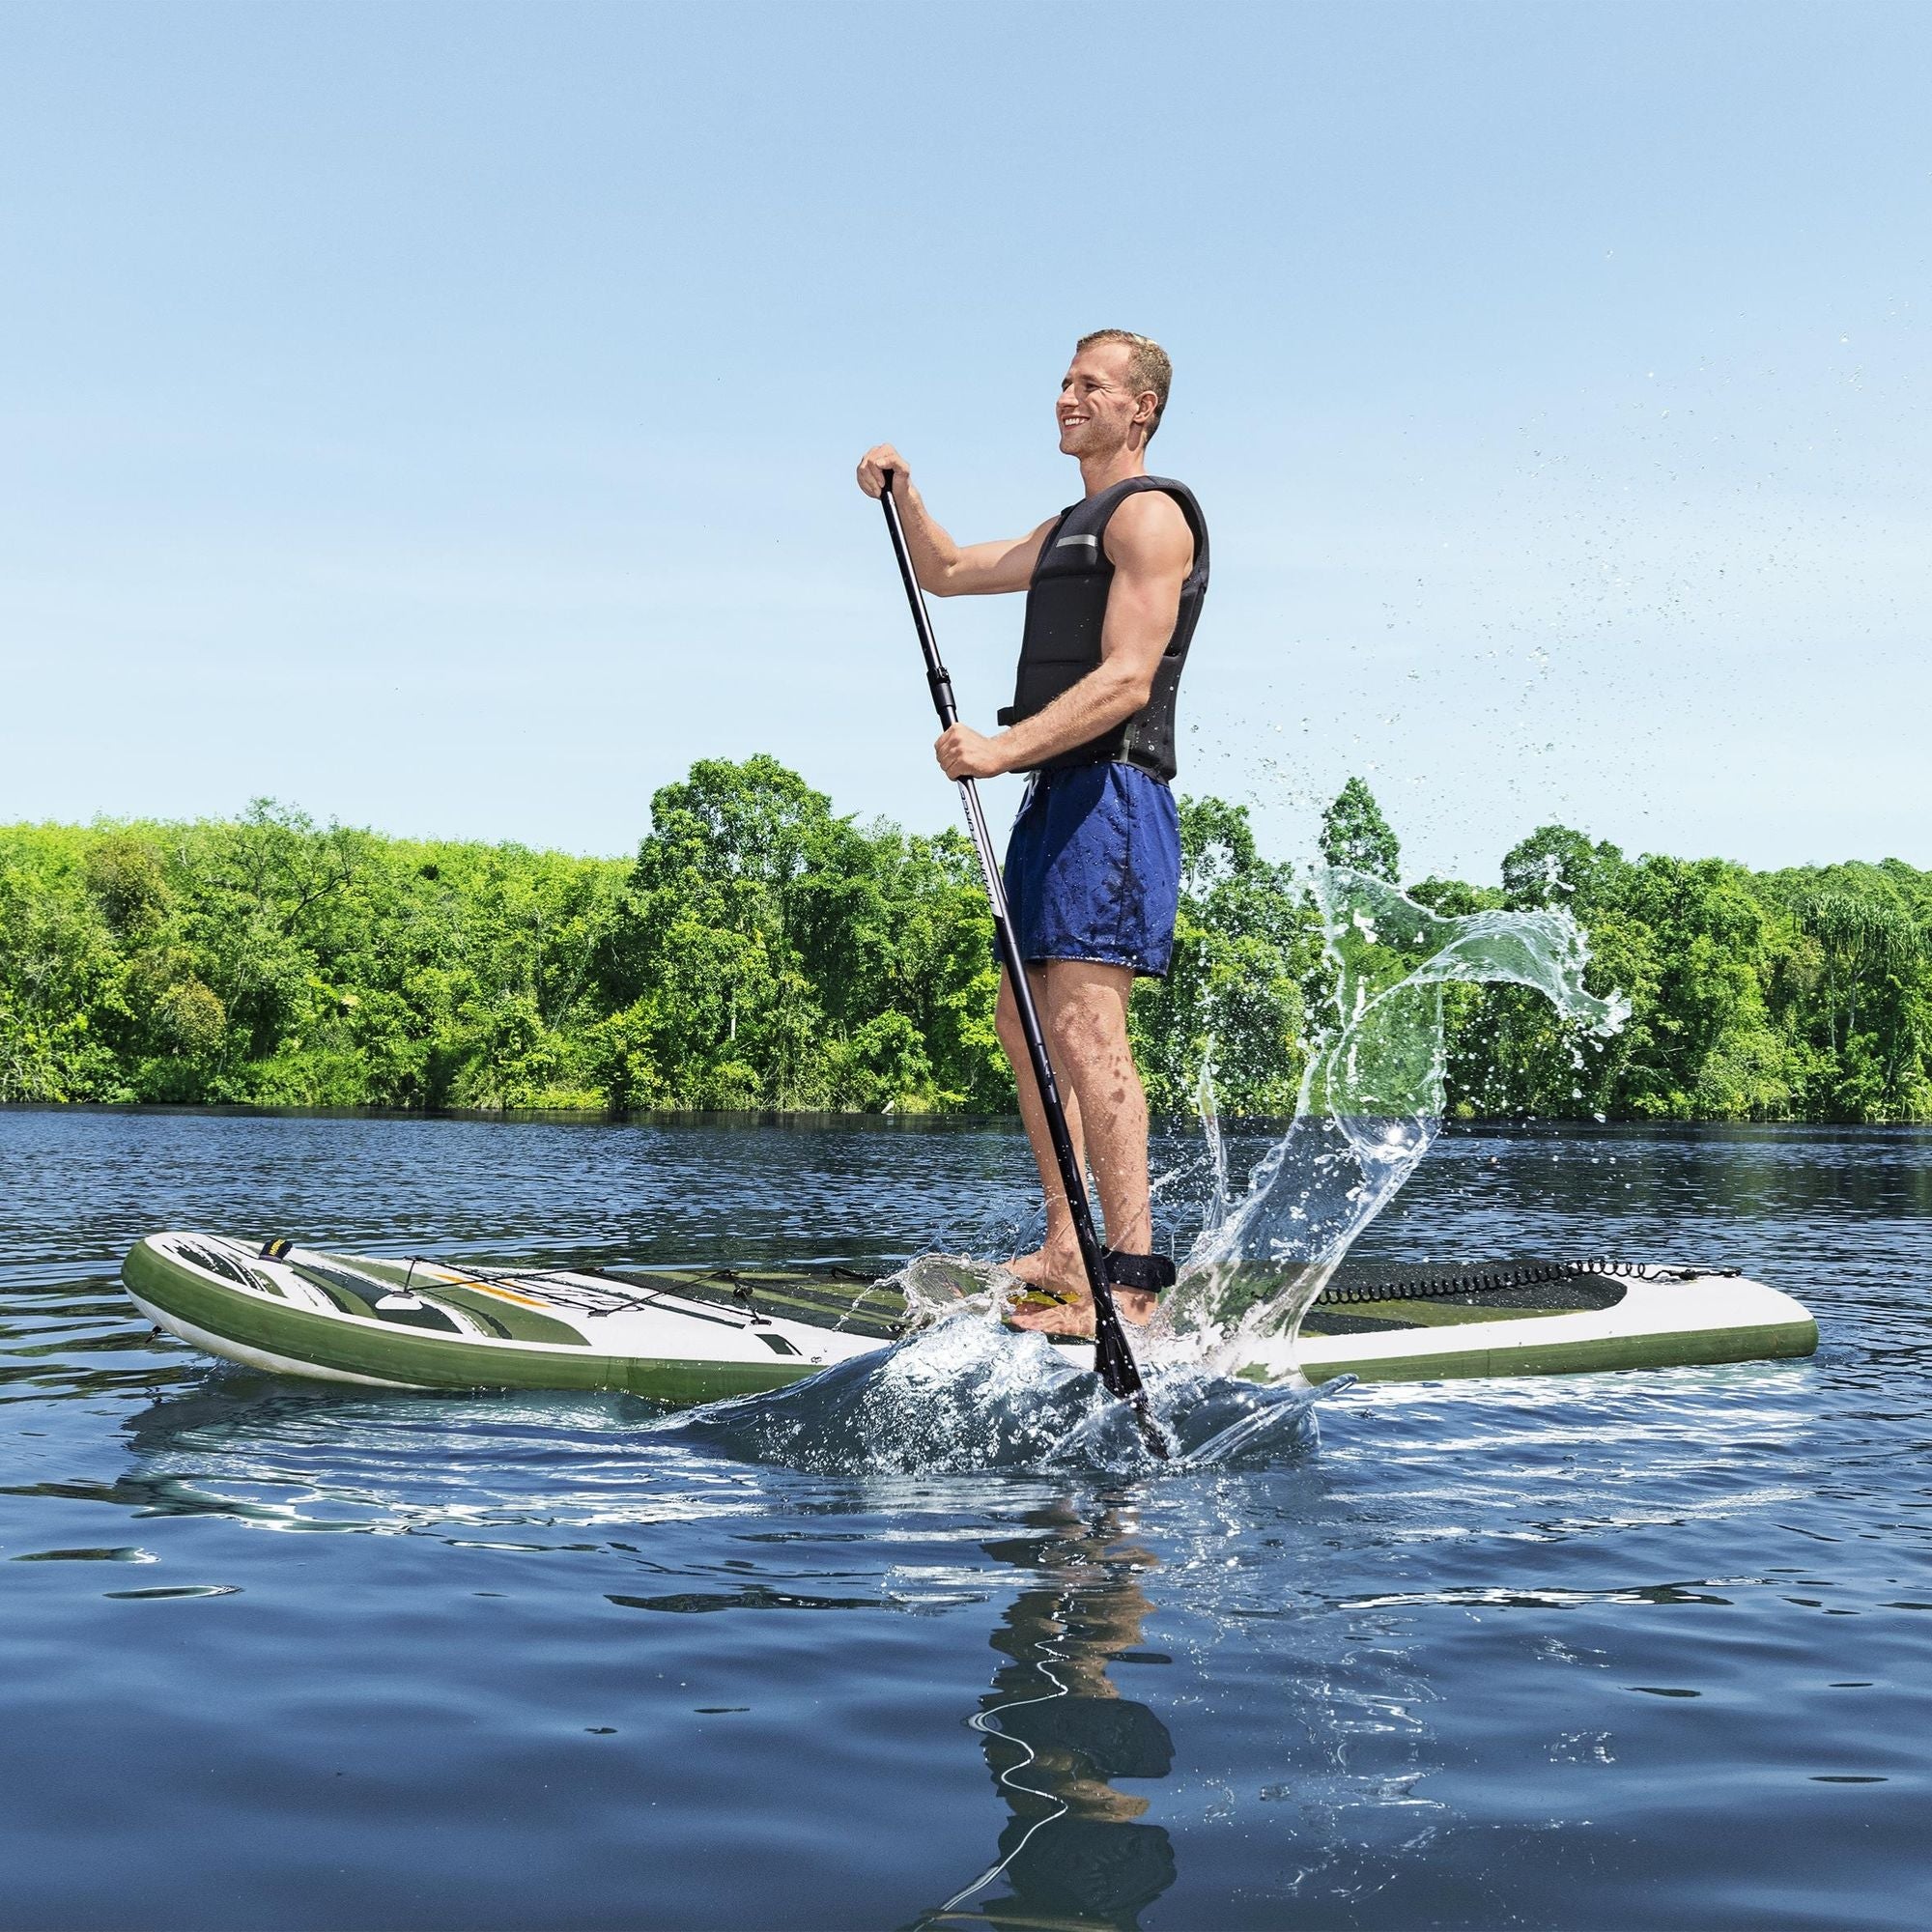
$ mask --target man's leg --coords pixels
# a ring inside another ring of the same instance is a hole
[[[1046,1235],[1041,1248],[1009,1263],[1009,1270],[1029,1284],[1069,1293],[1085,1292],[1085,1274],[1055,1153],[1009,980],[1002,971],[996,1009],[996,1031],[1013,1069],[1020,1115],[1038,1169],[1046,1209]],[[1065,1077],[1065,1069],[1056,1054],[1053,1063],[1072,1143],[1084,1165],[1082,1120],[1077,1094]],[[1037,1009],[1049,1033],[1049,1050],[1052,1054],[1049,1014],[1049,966],[1034,966],[1027,969]]]
[[[1126,1024],[1133,976],[1130,968],[1061,959],[1045,966],[1044,1022],[1055,1069],[1072,1120],[1076,1108],[1098,1189],[1108,1246],[1125,1253],[1148,1253],[1151,1246],[1151,1202],[1147,1161],[1148,1117],[1144,1089],[1132,1056]],[[1055,1271],[1051,1285],[1079,1292],[1079,1303],[1019,1319],[1025,1325],[1050,1332],[1086,1332],[1093,1320],[1075,1246],[1071,1281]],[[1115,1301],[1122,1319],[1142,1325],[1151,1320],[1157,1301],[1152,1294],[1117,1288]],[[1058,1262],[1050,1208],[1059,1191],[1057,1166],[1048,1189],[1049,1234],[1044,1255]],[[1053,1164],[1042,1119],[1034,1146],[1044,1175]],[[1065,1237],[1071,1243],[1071,1225],[1065,1219]]]

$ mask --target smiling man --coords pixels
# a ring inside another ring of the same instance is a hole
[[[1096,1180],[1106,1234],[1108,1273],[1122,1316],[1144,1325],[1175,1272],[1168,1259],[1152,1254],[1145,1094],[1129,1043],[1126,1013],[1135,976],[1164,977],[1171,954],[1181,860],[1174,796],[1176,692],[1208,582],[1208,539],[1200,507],[1184,484],[1147,473],[1146,451],[1167,404],[1172,367],[1160,346],[1142,336],[1109,328],[1081,338],[1056,408],[1062,451],[1080,463],[1084,498],[1019,540],[959,546],[930,515],[896,449],[873,447],[859,465],[860,487],[876,498],[890,472],[920,583],[935,596],[1026,591],[1025,618],[1014,699],[991,737],[957,724],[936,741],[937,759],[952,780],[1032,773],[1006,857],[1006,891],[1075,1141]],[[1014,1319],[1049,1332],[1092,1333],[1094,1316],[1074,1232],[1010,990],[1003,976],[996,1016],[1045,1193],[1048,1224],[1043,1247],[1009,1264],[1036,1291]]]

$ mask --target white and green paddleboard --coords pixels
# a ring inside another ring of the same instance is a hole
[[[291,1243],[172,1232],[142,1239],[123,1264],[126,1286],[144,1316],[199,1350],[271,1372],[340,1382],[422,1389],[533,1388],[623,1390],[671,1405],[774,1389],[897,1339],[908,1323],[901,1287],[840,1267],[597,1271],[495,1267],[323,1253]],[[1503,1265],[1377,1281],[1338,1276],[1309,1312],[1296,1338],[1257,1345],[1242,1373],[1272,1380],[1297,1368],[1316,1382],[1340,1376],[1408,1381],[1731,1362],[1809,1355],[1817,1346],[1816,1321],[1791,1296],[1730,1271],[1594,1264]],[[961,1294],[984,1288],[986,1272],[931,1257],[921,1268],[952,1277]],[[1065,1344],[1075,1361],[1090,1351]]]

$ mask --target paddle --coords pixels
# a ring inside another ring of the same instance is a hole
[[[975,781],[969,778],[958,781],[965,815],[983,875],[1001,960],[1014,1000],[1093,1298],[1095,1321],[1095,1370],[1110,1394],[1130,1404],[1150,1451],[1164,1459],[1168,1445],[1152,1414],[1140,1373],[1128,1346],[1111,1293],[1079,1158],[1075,1153],[1024,963],[1011,923],[1000,867],[994,854]],[[925,601],[909,554],[889,471],[880,500],[925,661],[927,681],[943,729],[959,722],[950,676],[941,660]]]

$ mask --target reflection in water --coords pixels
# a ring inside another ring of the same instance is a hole
[[[1122,1696],[1107,1675],[1108,1662],[1138,1647],[1150,1604],[1136,1579],[1156,1565],[1151,1552],[1123,1541],[1125,1511],[1108,1504],[1090,1520],[1067,1500],[1058,1499],[1022,1519],[1036,1534],[981,1545],[988,1557],[1037,1575],[1038,1583],[1019,1591],[991,1642],[1004,1661],[972,1721],[1011,1817],[1000,1834],[996,1863],[943,1905],[915,1921],[918,1926],[1130,1927],[1177,1876],[1172,1841],[1163,1827],[1140,1822],[1149,1800],[1115,1788],[1114,1780],[1166,1777],[1174,1756],[1173,1739],[1150,1706]]]
[[[145,1517],[218,1517],[251,1527],[284,1531],[433,1535],[451,1541],[488,1535],[504,1548],[503,1530],[537,1532],[516,1546],[549,1547],[551,1529],[736,1517],[760,1507],[753,1477],[666,1451],[653,1406],[631,1396],[355,1391],[301,1386],[236,1369],[219,1369],[127,1418],[121,1426],[131,1457],[128,1469],[103,1481],[40,1485],[42,1492],[120,1505]]]

